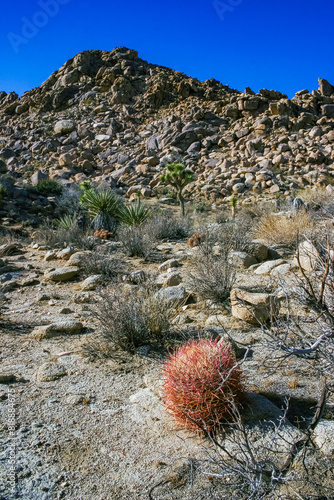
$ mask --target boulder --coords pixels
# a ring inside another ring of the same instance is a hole
[[[265,293],[249,292],[245,290],[235,289],[231,291],[230,297],[232,308],[232,316],[251,324],[265,323],[272,314],[276,314],[278,312],[279,306],[277,298],[273,294]]]
[[[247,268],[255,264],[257,264],[257,259],[253,256],[245,252],[233,251],[229,253],[229,262],[237,267],[242,268]]]
[[[334,93],[334,87],[325,79],[319,78],[318,80],[319,86],[319,90],[322,95],[327,96],[332,96],[330,95]]]
[[[331,420],[321,419],[315,429],[313,435],[313,440],[320,450],[325,456],[333,457],[334,453],[334,421]]]
[[[286,261],[285,260],[280,258],[275,260],[265,262],[255,269],[254,273],[258,275],[267,275],[276,267],[286,263]]]
[[[81,290],[84,290],[89,291],[94,290],[103,283],[103,276],[99,275],[93,275],[91,276],[90,276],[83,281],[80,286]]]
[[[73,267],[68,267],[60,268],[44,272],[44,277],[48,280],[54,281],[57,282],[64,282],[69,280],[75,277],[79,274],[80,270],[78,267],[77,267],[71,266]]]
[[[302,268],[306,271],[312,271],[316,269],[319,257],[319,252],[312,243],[308,241],[305,241],[300,243],[298,247],[299,261]]]
[[[61,120],[57,122],[54,127],[54,132],[57,134],[67,134],[71,132],[75,129],[75,123],[71,120]]]
[[[49,175],[38,170],[31,176],[31,182],[33,186],[37,186],[40,181],[45,180],[49,178]]]
[[[42,326],[36,327],[31,334],[33,338],[40,340],[46,338],[51,338],[63,335],[74,335],[80,333],[83,327],[82,323],[74,318],[66,317],[55,318],[51,324]]]
[[[156,293],[156,297],[161,300],[172,306],[174,305],[176,307],[182,305],[185,301],[188,295],[184,287],[183,287],[179,285],[175,286],[164,288],[160,290]]]
[[[39,367],[36,373],[36,380],[40,382],[47,382],[56,380],[66,375],[68,375],[64,366],[55,362],[46,362]]]

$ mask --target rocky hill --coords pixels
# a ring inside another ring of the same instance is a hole
[[[249,87],[242,93],[212,79],[203,82],[167,68],[151,64],[139,58],[136,51],[122,47],[109,51],[83,51],[68,61],[39,87],[27,92],[19,98],[16,93],[0,93],[0,172],[11,174],[16,180],[11,192],[7,215],[15,212],[14,208],[20,204],[23,219],[24,209],[39,213],[52,212],[52,201],[29,199],[24,184],[34,173],[33,184],[45,174],[65,184],[90,178],[98,185],[106,185],[117,189],[120,194],[130,195],[140,189],[145,198],[156,195],[160,176],[165,164],[172,161],[182,161],[197,174],[196,181],[187,187],[192,198],[225,199],[235,192],[242,198],[275,197],[286,196],[294,190],[308,186],[325,186],[332,183],[334,152],[334,88],[327,80],[319,79],[319,90],[301,90],[291,99],[278,91],[261,89],[257,95]]]

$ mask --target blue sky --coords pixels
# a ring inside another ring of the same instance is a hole
[[[170,67],[202,80],[212,77],[239,90],[249,86],[256,92],[261,88],[280,90],[292,97],[296,91],[306,88],[310,90],[318,88],[317,77],[325,78],[334,84],[333,50],[334,46],[334,0],[154,0],[93,0],[1,0],[0,32],[0,90],[23,92],[39,85],[66,61],[80,51],[90,49],[112,50],[116,46],[125,46],[138,50],[140,57],[152,63]]]

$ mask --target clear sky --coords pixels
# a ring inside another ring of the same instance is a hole
[[[80,51],[90,49],[111,50],[117,46],[125,46],[138,50],[139,56],[149,62],[170,67],[202,80],[212,77],[239,90],[249,86],[256,92],[261,88],[275,89],[286,93],[291,97],[299,90],[307,88],[311,90],[318,88],[317,77],[327,78],[334,85],[334,0],[122,0],[2,0],[0,20],[0,90],[23,92],[39,85],[66,61]]]

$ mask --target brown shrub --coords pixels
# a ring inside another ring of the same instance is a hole
[[[294,248],[296,245],[298,236],[306,235],[312,233],[316,230],[316,226],[312,217],[309,213],[301,212],[292,215],[270,214],[262,216],[254,229],[254,236],[264,240],[269,244],[282,244]]]

